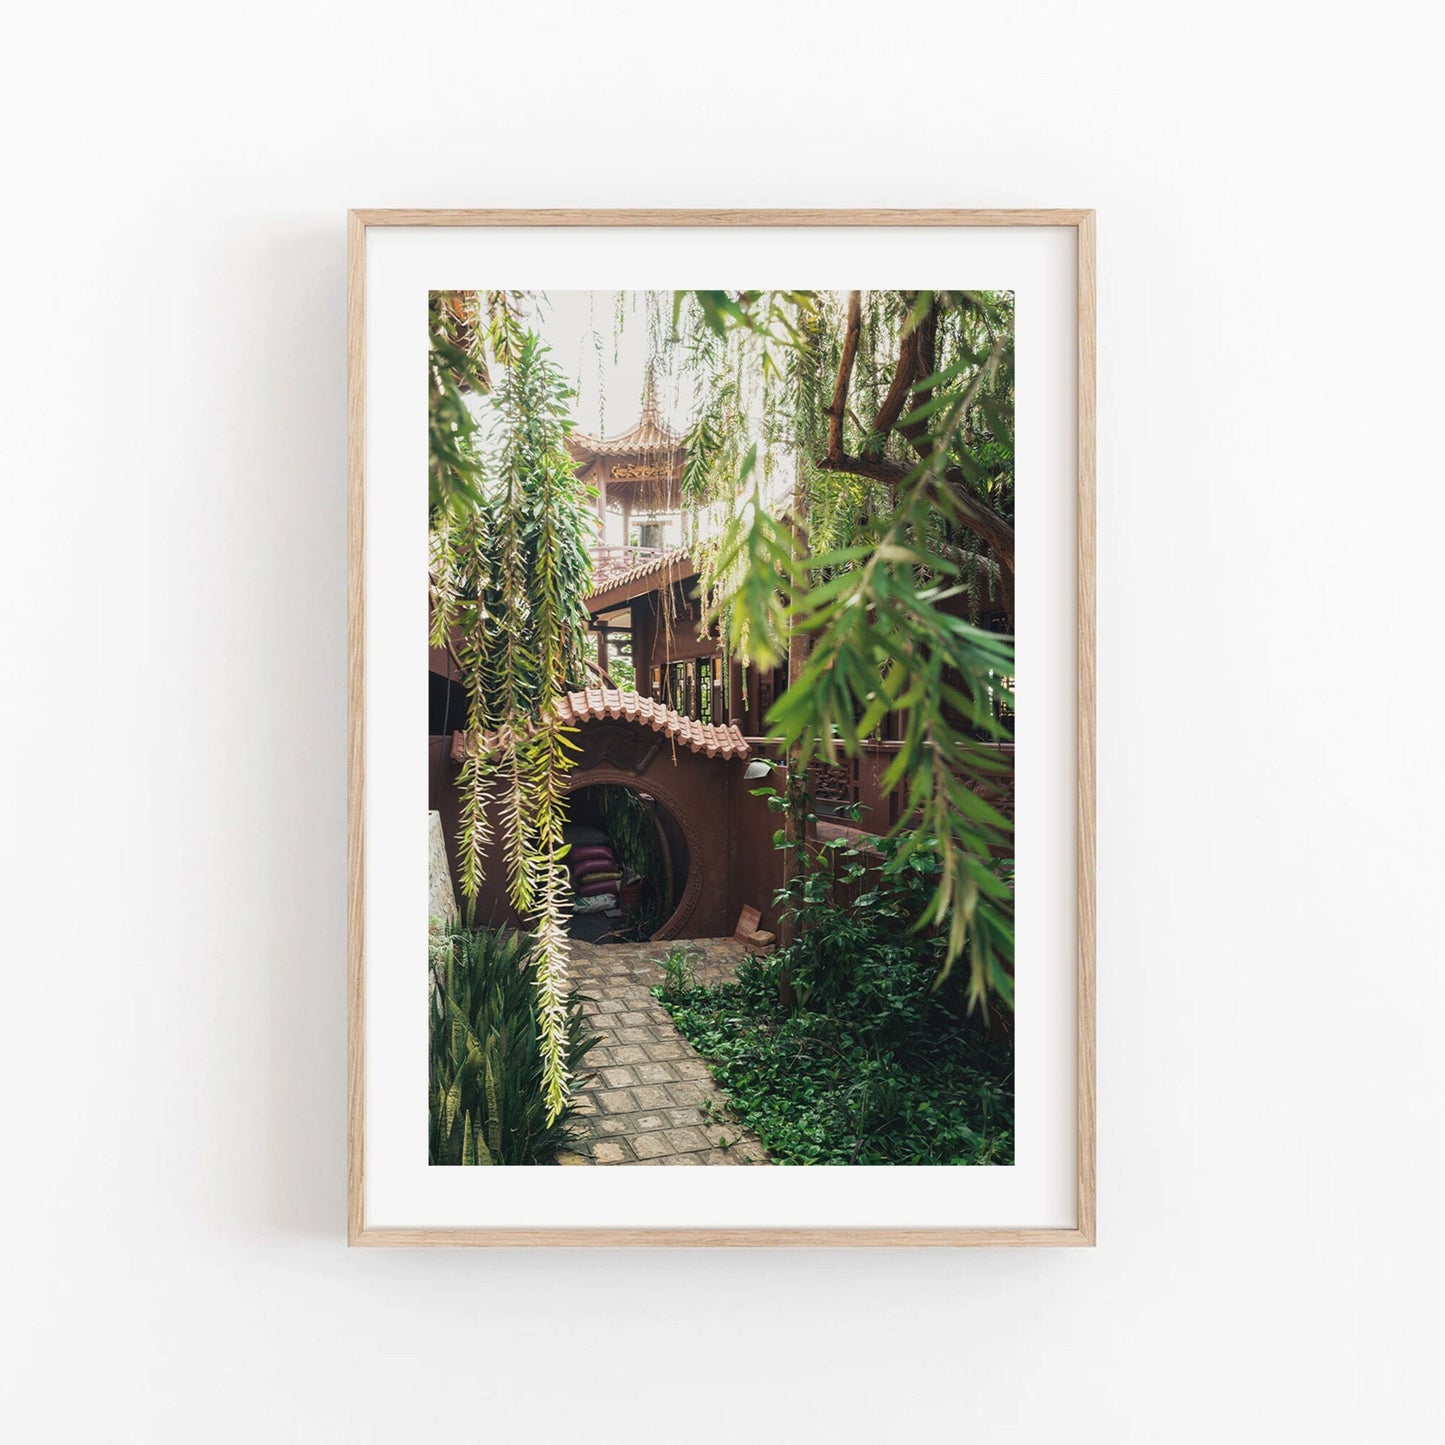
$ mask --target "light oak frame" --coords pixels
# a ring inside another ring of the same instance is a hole
[[[378,210],[353,210],[348,217],[348,466],[349,472],[348,803],[348,1243],[369,1246],[538,1246],[783,1247],[1092,1246],[1095,1242],[1095,333],[1095,216],[1090,209],[939,210],[575,210]],[[365,1221],[364,1096],[365,1013],[363,907],[364,873],[364,543],[366,234],[371,227],[547,227],[976,227],[1046,226],[1074,229],[1077,242],[1077,944],[1077,1227],[1072,1229],[704,1228],[493,1229],[368,1227]]]

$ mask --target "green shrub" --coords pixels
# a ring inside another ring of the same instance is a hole
[[[800,931],[795,942],[767,958],[743,962],[735,984],[678,992],[656,990],[682,1032],[706,1059],[737,1113],[779,1162],[835,1164],[1008,1164],[1013,1162],[1013,1076],[1010,1016],[995,1009],[992,1025],[968,1010],[966,981],[956,974],[939,984],[945,939],[910,928],[922,899],[936,889],[937,855],[916,850],[895,868],[892,845],[884,843],[871,868],[857,849],[838,847],[835,872],[818,861],[778,901],[794,910]],[[780,1004],[779,978],[786,969],[799,1003],[791,1012]],[[863,889],[852,902],[839,901],[839,883]]]
[[[662,962],[664,980],[661,986],[663,995],[669,998],[678,998],[690,992],[696,985],[696,965],[702,956],[699,951],[680,944],[672,944]]]
[[[537,992],[529,938],[517,932],[457,929],[434,939],[431,948],[432,997],[431,1002],[429,1163],[434,1164],[483,1164],[516,1165],[551,1163],[570,1139],[571,1103],[549,1123],[543,1086],[543,1060],[537,1014]],[[587,1036],[575,994],[567,1003],[566,1065],[575,1078],[598,1036]]]

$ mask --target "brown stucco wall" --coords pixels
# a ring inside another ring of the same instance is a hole
[[[689,876],[682,903],[659,937],[724,937],[732,935],[743,906],[759,908],[764,930],[779,931],[774,895],[782,882],[782,855],[772,843],[782,818],[750,791],[767,783],[745,779],[746,761],[710,758],[673,744],[651,729],[617,720],[585,722],[577,735],[582,751],[568,784],[572,790],[603,783],[622,783],[653,795],[675,817],[689,849]],[[456,838],[460,809],[455,784],[458,765],[450,759],[451,738],[429,739],[429,806],[441,814],[456,891],[465,908],[456,861]],[[866,830],[886,831],[896,818],[899,803],[881,791],[877,781],[897,750],[894,744],[874,744],[857,761],[857,796],[871,807],[860,824]],[[498,848],[485,858],[486,878],[478,897],[477,920],[514,927],[519,922],[508,901]],[[748,738],[753,757],[777,757],[780,749],[769,738]],[[1011,779],[1004,779],[997,800],[1011,813]]]
[[[733,885],[738,911],[745,905],[758,908],[763,916],[759,928],[776,933],[779,918],[772,898],[783,881],[783,854],[774,847],[774,834],[783,824],[783,817],[769,808],[766,799],[752,796],[751,789],[773,785],[769,779],[747,780],[744,776],[745,766],[737,766],[730,780],[733,832]],[[754,757],[778,758],[781,750],[771,740],[748,738]]]
[[[582,723],[575,740],[582,750],[568,780],[569,791],[607,783],[628,785],[654,797],[676,820],[688,850],[688,878],[678,910],[664,925],[659,937],[731,937],[744,902],[768,911],[776,881],[777,854],[772,850],[773,817],[762,800],[750,797],[743,776],[747,762],[697,754],[644,726],[609,719]],[[451,739],[433,737],[429,749],[430,806],[441,814],[453,876],[462,902],[455,843],[460,814],[456,783],[458,765],[450,759]],[[499,847],[495,845],[485,860],[485,879],[477,899],[477,919],[497,924],[516,924],[517,918],[508,901]],[[494,818],[494,833],[500,834],[499,820]]]

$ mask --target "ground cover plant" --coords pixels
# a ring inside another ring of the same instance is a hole
[[[863,848],[840,840],[819,850],[789,888],[788,909],[798,930],[795,941],[772,955],[741,964],[736,982],[715,987],[660,987],[656,992],[681,1031],[707,1061],[743,1124],[756,1132],[776,1162],[802,1164],[1011,1164],[1014,1145],[1011,1015],[995,1011],[990,1022],[969,1007],[966,986],[957,975],[939,981],[946,938],[911,927],[937,885],[940,862],[936,848],[915,848],[903,857],[895,840],[872,840]]]

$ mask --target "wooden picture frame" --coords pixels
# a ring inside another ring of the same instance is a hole
[[[348,645],[348,1242],[368,1246],[883,1246],[887,1247],[1093,1245],[1095,1234],[1095,221],[1092,210],[384,210],[352,210],[348,225],[349,638]],[[363,811],[366,788],[365,641],[366,637],[367,295],[368,236],[382,227],[565,228],[737,228],[741,227],[1060,228],[1073,233],[1076,246],[1077,342],[1077,596],[1076,758],[1077,762],[1077,953],[1075,983],[1077,1156],[1076,1221],[1074,1228],[401,1228],[367,1222],[365,838]]]

